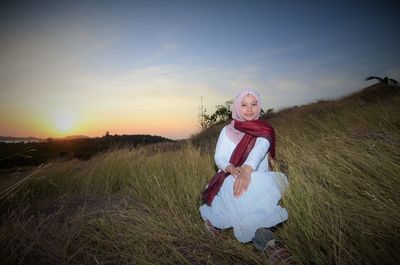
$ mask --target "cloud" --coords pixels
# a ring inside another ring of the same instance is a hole
[[[91,45],[90,49],[92,49],[96,51],[99,50],[103,50],[109,48],[113,45],[115,44],[122,39],[126,35],[120,34],[116,34],[108,37],[99,38],[94,41],[94,44]]]
[[[388,74],[389,78],[393,78],[399,81],[400,83],[400,67],[395,67],[393,68],[392,68],[388,70]]]

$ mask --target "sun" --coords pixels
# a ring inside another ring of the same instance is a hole
[[[73,113],[66,111],[58,111],[54,114],[54,118],[53,119],[54,125],[57,131],[61,133],[65,133],[69,132],[74,128],[75,122],[75,115],[73,115]]]

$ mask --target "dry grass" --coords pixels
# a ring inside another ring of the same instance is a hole
[[[8,178],[0,197],[0,252],[2,264],[268,264],[266,257],[256,252],[250,244],[241,244],[235,240],[230,230],[225,230],[219,238],[210,237],[204,230],[198,211],[200,204],[199,193],[214,172],[212,153],[202,152],[200,146],[208,150],[217,137],[216,130],[209,132],[208,144],[202,144],[202,135],[196,135],[196,147],[188,143],[181,143],[177,146],[155,146],[136,149],[121,149],[100,155],[88,161],[57,161],[19,176],[12,184]],[[278,134],[276,166],[289,176],[290,187],[283,201],[289,212],[289,219],[277,233],[299,264],[399,264],[400,228],[400,164],[400,98],[399,93],[373,101],[366,101],[357,95],[338,102],[322,102],[281,112],[270,119]]]
[[[250,247],[242,247],[228,231],[222,235],[221,240],[209,237],[203,229],[203,224],[198,212],[200,192],[207,179],[214,171],[212,157],[204,155],[190,145],[185,145],[178,151],[154,152],[153,148],[134,150],[123,149],[104,154],[85,162],[75,160],[53,163],[44,170],[35,171],[27,175],[2,201],[2,220],[0,230],[2,264],[190,264],[222,264],[241,263],[262,264],[262,258]]]
[[[323,102],[314,105],[310,110],[308,105],[294,114],[288,113],[271,120],[277,130],[278,140],[278,162],[290,178],[291,188],[284,200],[290,214],[290,220],[280,234],[291,250],[305,264],[398,264],[400,260],[398,252],[400,244],[400,208],[400,163],[400,93],[388,100],[382,100],[371,103],[352,97],[350,102]]]

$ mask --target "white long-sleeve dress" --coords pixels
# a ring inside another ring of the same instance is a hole
[[[244,164],[251,166],[254,170],[251,175],[251,180],[248,189],[238,198],[234,197],[233,192],[234,179],[231,174],[226,178],[219,192],[212,202],[211,207],[205,204],[200,207],[200,211],[201,215],[204,220],[209,220],[213,226],[222,229],[233,227],[234,235],[239,241],[243,243],[251,241],[254,236],[255,232],[258,228],[266,228],[274,226],[288,219],[288,212],[278,204],[288,183],[287,178],[283,173],[268,171],[268,149],[270,144],[268,140],[261,137],[257,139],[254,147],[249,154]],[[221,131],[217,144],[214,158],[219,170],[224,170],[229,164],[230,157],[236,145],[227,135],[225,126]]]

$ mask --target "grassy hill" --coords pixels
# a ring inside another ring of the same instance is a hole
[[[52,162],[24,173],[17,172],[0,182],[0,253],[2,264],[269,264],[265,256],[255,251],[251,244],[239,244],[228,229],[216,238],[210,237],[204,230],[198,211],[201,190],[214,172],[213,153],[204,151],[212,149],[223,123],[192,138],[193,143],[166,143],[131,149],[120,149],[96,156],[87,161],[75,160]],[[399,264],[400,221],[400,89],[377,85],[336,101],[324,101],[287,109],[275,114],[269,119],[277,132],[277,168],[289,177],[290,187],[282,201],[289,211],[289,219],[277,233],[299,264]]]

